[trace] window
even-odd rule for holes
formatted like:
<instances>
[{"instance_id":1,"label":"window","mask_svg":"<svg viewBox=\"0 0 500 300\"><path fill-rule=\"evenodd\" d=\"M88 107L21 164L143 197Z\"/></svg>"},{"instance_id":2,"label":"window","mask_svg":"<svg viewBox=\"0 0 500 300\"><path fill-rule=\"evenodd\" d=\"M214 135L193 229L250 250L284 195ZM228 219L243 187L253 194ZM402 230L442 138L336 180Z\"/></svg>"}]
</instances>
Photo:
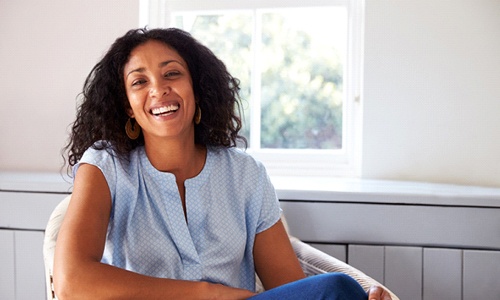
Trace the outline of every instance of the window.
<instances>
[{"instance_id":1,"label":"window","mask_svg":"<svg viewBox=\"0 0 500 300\"><path fill-rule=\"evenodd\" d=\"M315 176L358 176L359 156L359 118L361 35L362 0L314 0L304 4L300 1L256 0L216 1L147 0L142 2L141 10L142 22L151 27L176 27L186 30L212 50L226 65L233 76L240 79L244 113L244 127L242 132L249 142L248 152L263 162L271 175Z\"/></svg>"}]
</instances>

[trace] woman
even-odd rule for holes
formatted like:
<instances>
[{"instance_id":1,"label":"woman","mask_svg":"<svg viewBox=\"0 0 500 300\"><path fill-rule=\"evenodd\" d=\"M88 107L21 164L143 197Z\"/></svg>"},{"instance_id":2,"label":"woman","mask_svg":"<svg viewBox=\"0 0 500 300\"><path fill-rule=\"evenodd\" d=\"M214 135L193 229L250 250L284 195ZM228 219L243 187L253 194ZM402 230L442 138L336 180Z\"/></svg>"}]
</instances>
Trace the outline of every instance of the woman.
<instances>
[{"instance_id":1,"label":"woman","mask_svg":"<svg viewBox=\"0 0 500 300\"><path fill-rule=\"evenodd\" d=\"M94 68L85 82L83 97L72 131L68 159L74 173L74 185L72 199L59 234L55 253L54 286L59 299L248 299L284 299L288 293L311 290L307 296L316 299L315 291L323 294L333 289L336 295L349 294L350 299L366 299L366 294L355 281L346 276L333 274L305 279L280 219L280 208L273 188L263 166L235 147L238 141L245 142L238 134L242 122L235 112L239 108L238 81L228 73L223 63L187 33L177 29L130 30L116 41L106 55ZM256 271L268 292L254 295ZM382 299L387 293L376 286L370 292L370 299Z\"/></svg>"}]
</instances>

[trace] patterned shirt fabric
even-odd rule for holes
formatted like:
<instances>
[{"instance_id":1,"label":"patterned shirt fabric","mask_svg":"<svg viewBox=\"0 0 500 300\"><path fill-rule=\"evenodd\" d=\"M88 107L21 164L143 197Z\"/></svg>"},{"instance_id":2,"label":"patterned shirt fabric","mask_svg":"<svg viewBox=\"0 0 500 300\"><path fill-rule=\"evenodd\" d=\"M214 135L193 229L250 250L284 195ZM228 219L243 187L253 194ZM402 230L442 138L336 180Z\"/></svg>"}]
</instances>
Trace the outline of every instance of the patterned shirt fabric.
<instances>
[{"instance_id":1,"label":"patterned shirt fabric","mask_svg":"<svg viewBox=\"0 0 500 300\"><path fill-rule=\"evenodd\" d=\"M75 174L79 165L85 163L97 166L105 176L112 196L112 206L102 262L142 274L156 277L211 282L255 291L255 272L252 252L256 234L268 229L279 220L281 212L276 194L263 165L241 150L234 148L208 148L205 165L202 171L195 177L185 181L186 217L185 217L174 174L161 172L152 166L143 147L138 147L130 153L126 159L120 158L110 149L104 150L88 149L74 169Z\"/></svg>"}]
</instances>

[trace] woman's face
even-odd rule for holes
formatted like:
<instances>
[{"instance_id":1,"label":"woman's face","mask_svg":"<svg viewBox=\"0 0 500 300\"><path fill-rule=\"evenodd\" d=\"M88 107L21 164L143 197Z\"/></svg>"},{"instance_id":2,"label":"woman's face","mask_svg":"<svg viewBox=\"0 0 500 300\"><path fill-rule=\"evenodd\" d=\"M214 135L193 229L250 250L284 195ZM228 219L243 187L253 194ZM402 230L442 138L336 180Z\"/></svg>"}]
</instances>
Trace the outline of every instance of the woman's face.
<instances>
[{"instance_id":1,"label":"woman's face","mask_svg":"<svg viewBox=\"0 0 500 300\"><path fill-rule=\"evenodd\" d=\"M186 63L176 51L160 41L151 40L133 49L129 59L124 68L124 77L126 92L131 108L128 112L129 116L135 118L143 130L145 142L158 138L194 139L194 124L193 119L196 106L191 77Z\"/></svg>"}]
</instances>

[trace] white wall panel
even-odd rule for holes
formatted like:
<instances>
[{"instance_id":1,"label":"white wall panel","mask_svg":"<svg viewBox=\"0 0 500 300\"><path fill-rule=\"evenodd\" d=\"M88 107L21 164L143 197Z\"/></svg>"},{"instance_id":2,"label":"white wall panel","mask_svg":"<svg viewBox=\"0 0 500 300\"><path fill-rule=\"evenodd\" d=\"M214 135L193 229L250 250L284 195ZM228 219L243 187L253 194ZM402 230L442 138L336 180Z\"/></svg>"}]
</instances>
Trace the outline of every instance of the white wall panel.
<instances>
[{"instance_id":1,"label":"white wall panel","mask_svg":"<svg viewBox=\"0 0 500 300\"><path fill-rule=\"evenodd\" d=\"M401 247L387 246L385 249L385 285L393 291L400 299L409 300L422 300L422 248L416 247Z\"/></svg>"},{"instance_id":2,"label":"white wall panel","mask_svg":"<svg viewBox=\"0 0 500 300\"><path fill-rule=\"evenodd\" d=\"M0 212L0 227L18 229L22 229L45 230L48 221L51 213L58 203L62 201L67 195L63 194L37 193L9 192L4 192L0 191L0 203L1 207Z\"/></svg>"},{"instance_id":3,"label":"white wall panel","mask_svg":"<svg viewBox=\"0 0 500 300\"><path fill-rule=\"evenodd\" d=\"M15 299L15 263L14 256L15 258L14 241L14 232L10 230L0 230L0 299Z\"/></svg>"},{"instance_id":4,"label":"white wall panel","mask_svg":"<svg viewBox=\"0 0 500 300\"><path fill-rule=\"evenodd\" d=\"M373 278L379 282L383 284L384 282L384 272L385 250L385 246L377 246L355 245L349 245L348 250L348 256L349 264L358 269L362 271L369 276Z\"/></svg>"},{"instance_id":5,"label":"white wall panel","mask_svg":"<svg viewBox=\"0 0 500 300\"><path fill-rule=\"evenodd\" d=\"M423 300L451 300L462 299L462 259L463 251L455 249L424 248L424 255L423 270L424 274L423 279Z\"/></svg>"},{"instance_id":6,"label":"white wall panel","mask_svg":"<svg viewBox=\"0 0 500 300\"><path fill-rule=\"evenodd\" d=\"M347 249L346 245L327 244L309 243L310 245L319 250L325 253L338 259L343 262L346 262L347 256Z\"/></svg>"},{"instance_id":7,"label":"white wall panel","mask_svg":"<svg viewBox=\"0 0 500 300\"><path fill-rule=\"evenodd\" d=\"M46 291L45 286L45 277L43 256L42 252L44 232L15 231L15 238L16 262L16 300L26 300L41 299L45 298Z\"/></svg>"},{"instance_id":8,"label":"white wall panel","mask_svg":"<svg viewBox=\"0 0 500 300\"><path fill-rule=\"evenodd\" d=\"M473 300L477 299L486 300L496 300L500 299L500 251L481 251L465 250L464 252L463 287L463 300Z\"/></svg>"},{"instance_id":9,"label":"white wall panel","mask_svg":"<svg viewBox=\"0 0 500 300\"><path fill-rule=\"evenodd\" d=\"M423 245L447 248L471 248L484 247L494 249L500 249L500 234L491 228L500 228L499 208L451 207L399 205L338 203L328 203L318 202L314 203L287 201L281 201L281 206L287 218L291 233L301 239L310 242L322 242L356 244L370 244ZM385 216L376 218L372 216ZM383 201L382 195L379 201Z\"/></svg>"}]
</instances>

